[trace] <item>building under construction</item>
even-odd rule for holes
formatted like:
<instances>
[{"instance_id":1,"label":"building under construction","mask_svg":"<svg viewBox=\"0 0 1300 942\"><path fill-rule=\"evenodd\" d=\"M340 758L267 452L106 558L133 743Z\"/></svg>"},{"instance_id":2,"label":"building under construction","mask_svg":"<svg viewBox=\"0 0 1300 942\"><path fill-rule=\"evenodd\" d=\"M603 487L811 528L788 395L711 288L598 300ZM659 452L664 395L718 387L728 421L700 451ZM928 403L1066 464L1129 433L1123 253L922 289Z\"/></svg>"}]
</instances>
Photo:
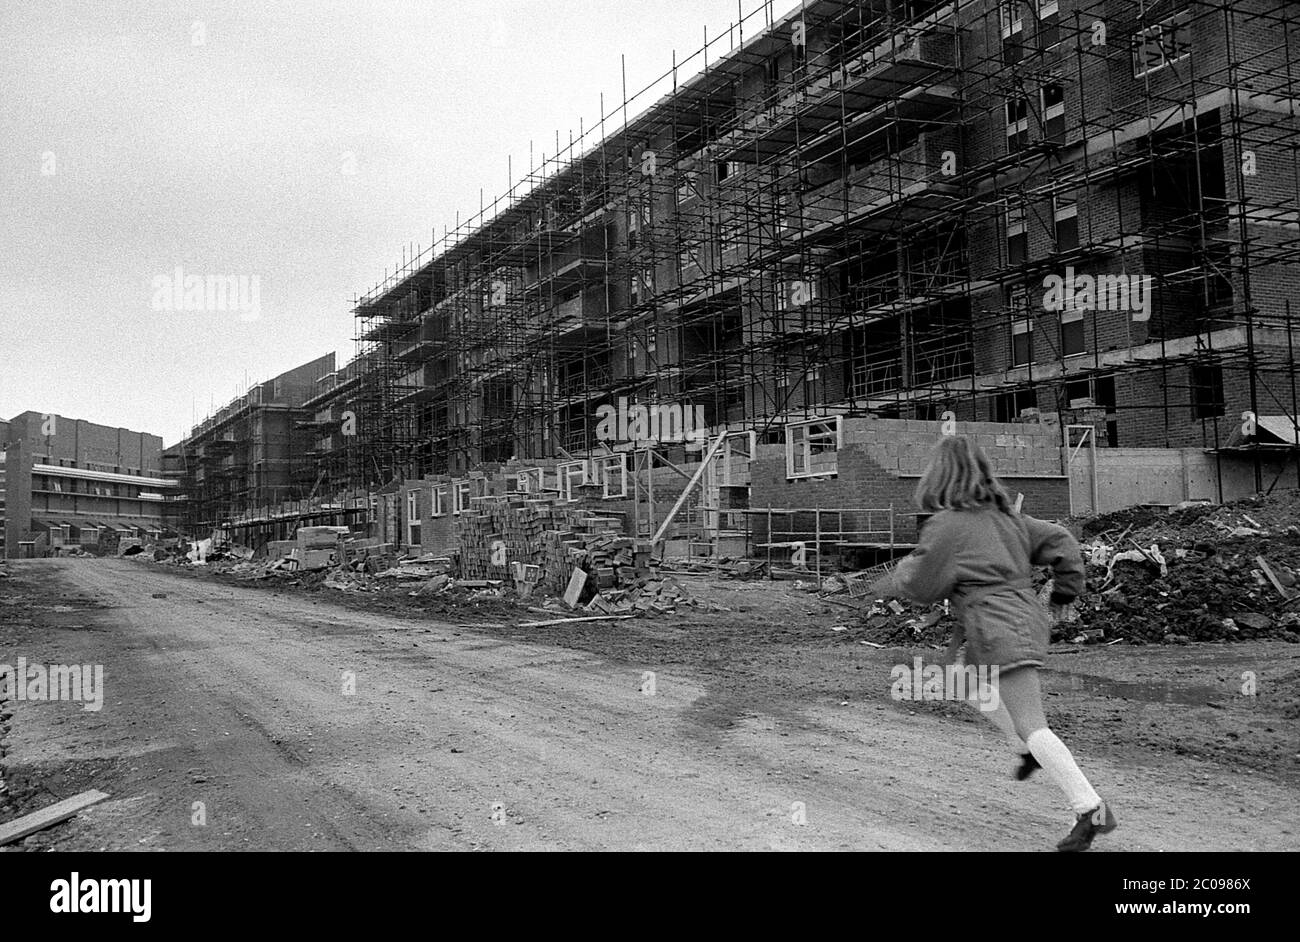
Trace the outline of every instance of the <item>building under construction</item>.
<instances>
[{"instance_id":1,"label":"building under construction","mask_svg":"<svg viewBox=\"0 0 1300 942\"><path fill-rule=\"evenodd\" d=\"M180 486L184 496L180 521L186 533L197 534L230 524L234 520L267 519L283 504L315 496L323 477L312 449L317 430L313 413L306 405L334 376L335 356L329 354L252 387L197 425L184 441L167 449L163 456L165 470Z\"/></svg>"},{"instance_id":2,"label":"building under construction","mask_svg":"<svg viewBox=\"0 0 1300 942\"><path fill-rule=\"evenodd\" d=\"M648 88L603 105L601 118L541 153L514 187L423 249L412 249L397 270L355 304L358 356L313 398L317 461L331 491L394 489L394 482L461 476L493 464L581 461L638 449L601 433L601 408L675 404L701 410L709 441L727 429L748 436L724 451L744 459L755 506L872 506L904 497L907 487L872 489L827 457L864 442L862 429L880 430L862 456L906 479L945 419L992 436L1003 471L1072 486L1067 500L1043 498L1055 510L1103 509L1098 478L1136 500L1152 477L1151 448L1181 450L1182 497L1201 474L1214 495L1296 481L1297 401L1291 296L1300 283L1300 156L1297 152L1300 5L1279 0L862 0L810 0L781 18L766 4L684 57ZM633 455L632 472L700 462L702 448ZM1034 425L1034 445L1003 440L1018 422Z\"/></svg>"}]
</instances>

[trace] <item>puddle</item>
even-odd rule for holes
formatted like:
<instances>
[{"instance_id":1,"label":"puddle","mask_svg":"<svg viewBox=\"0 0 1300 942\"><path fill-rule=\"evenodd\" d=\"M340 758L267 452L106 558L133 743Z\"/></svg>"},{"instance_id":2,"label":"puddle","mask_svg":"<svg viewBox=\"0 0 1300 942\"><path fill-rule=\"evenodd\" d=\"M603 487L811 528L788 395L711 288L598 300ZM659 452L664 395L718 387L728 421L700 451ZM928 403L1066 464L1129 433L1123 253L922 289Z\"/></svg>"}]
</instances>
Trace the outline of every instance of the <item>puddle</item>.
<instances>
[{"instance_id":1,"label":"puddle","mask_svg":"<svg viewBox=\"0 0 1300 942\"><path fill-rule=\"evenodd\" d=\"M1100 676L1062 671L1048 670L1044 672L1060 679L1061 685L1073 692L1138 701L1196 706L1203 706L1210 701L1220 701L1227 698L1227 694L1213 687L1202 685L1190 686L1171 683L1167 681L1122 681Z\"/></svg>"}]
</instances>

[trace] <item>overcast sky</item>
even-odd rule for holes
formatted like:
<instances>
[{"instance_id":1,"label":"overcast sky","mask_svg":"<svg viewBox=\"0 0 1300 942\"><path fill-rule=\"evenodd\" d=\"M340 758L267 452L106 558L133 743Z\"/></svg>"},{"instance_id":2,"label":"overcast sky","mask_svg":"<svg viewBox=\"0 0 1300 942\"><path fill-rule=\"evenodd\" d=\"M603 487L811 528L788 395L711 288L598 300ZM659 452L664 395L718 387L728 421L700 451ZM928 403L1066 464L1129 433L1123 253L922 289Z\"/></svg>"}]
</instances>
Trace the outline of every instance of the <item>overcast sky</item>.
<instances>
[{"instance_id":1,"label":"overcast sky","mask_svg":"<svg viewBox=\"0 0 1300 942\"><path fill-rule=\"evenodd\" d=\"M508 156L518 178L527 170L530 140L537 158L599 117L601 92L608 112L622 96L621 55L626 55L629 90L641 88L703 45L738 19L737 0L347 0L168 2L161 0L2 0L0 21L0 419L32 409L160 434L169 445L247 386L333 350L343 363L354 351L350 299L371 289L401 258L403 249L478 211L480 187L490 199L508 188ZM184 275L245 277L245 311L165 310L178 266ZM776 0L772 13L781 15L799 3ZM745 14L762 9L762 0L742 0ZM764 20L748 18L747 39Z\"/></svg>"}]
</instances>

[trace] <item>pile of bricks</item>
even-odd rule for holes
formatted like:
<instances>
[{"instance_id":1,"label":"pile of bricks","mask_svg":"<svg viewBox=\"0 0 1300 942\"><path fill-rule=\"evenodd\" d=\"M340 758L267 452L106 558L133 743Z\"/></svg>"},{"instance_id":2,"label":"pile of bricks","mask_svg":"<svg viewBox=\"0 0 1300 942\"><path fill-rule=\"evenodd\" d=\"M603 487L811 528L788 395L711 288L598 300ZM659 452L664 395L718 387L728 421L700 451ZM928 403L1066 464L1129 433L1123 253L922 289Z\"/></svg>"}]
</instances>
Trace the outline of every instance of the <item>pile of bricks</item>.
<instances>
[{"instance_id":1,"label":"pile of bricks","mask_svg":"<svg viewBox=\"0 0 1300 942\"><path fill-rule=\"evenodd\" d=\"M582 594L590 595L586 582L598 593L648 576L649 550L624 534L622 519L597 513L562 499L515 496L475 498L472 509L460 515L457 526L461 578L513 580L523 595L537 588L553 594L565 593L577 569L586 573Z\"/></svg>"},{"instance_id":2,"label":"pile of bricks","mask_svg":"<svg viewBox=\"0 0 1300 942\"><path fill-rule=\"evenodd\" d=\"M689 602L684 591L675 580L638 577L624 588L602 591L596 594L584 607L588 612L608 614L667 614L676 610L677 604Z\"/></svg>"}]
</instances>

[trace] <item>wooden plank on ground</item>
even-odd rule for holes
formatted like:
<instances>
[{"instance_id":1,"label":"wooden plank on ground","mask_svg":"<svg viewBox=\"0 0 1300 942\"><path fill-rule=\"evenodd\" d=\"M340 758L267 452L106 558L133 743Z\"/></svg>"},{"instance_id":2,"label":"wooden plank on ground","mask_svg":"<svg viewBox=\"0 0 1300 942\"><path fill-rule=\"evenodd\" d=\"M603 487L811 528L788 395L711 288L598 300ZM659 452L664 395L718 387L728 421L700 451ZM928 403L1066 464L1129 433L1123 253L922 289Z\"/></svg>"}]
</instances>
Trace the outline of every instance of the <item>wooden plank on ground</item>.
<instances>
[{"instance_id":1,"label":"wooden plank on ground","mask_svg":"<svg viewBox=\"0 0 1300 942\"><path fill-rule=\"evenodd\" d=\"M81 811L110 797L107 793L96 790L90 790L59 802L44 809L29 814L0 826L0 846L16 841L74 816Z\"/></svg>"},{"instance_id":2,"label":"wooden plank on ground","mask_svg":"<svg viewBox=\"0 0 1300 942\"><path fill-rule=\"evenodd\" d=\"M1293 593L1289 592L1280 582L1272 568L1263 556L1260 555L1255 557L1255 561L1265 576L1279 594L1285 599L1290 599Z\"/></svg>"},{"instance_id":3,"label":"wooden plank on ground","mask_svg":"<svg viewBox=\"0 0 1300 942\"><path fill-rule=\"evenodd\" d=\"M518 627L525 628L542 627L583 622L615 620L623 620L632 618L632 615L603 615L599 616L566 618L542 621L521 623Z\"/></svg>"}]
</instances>

